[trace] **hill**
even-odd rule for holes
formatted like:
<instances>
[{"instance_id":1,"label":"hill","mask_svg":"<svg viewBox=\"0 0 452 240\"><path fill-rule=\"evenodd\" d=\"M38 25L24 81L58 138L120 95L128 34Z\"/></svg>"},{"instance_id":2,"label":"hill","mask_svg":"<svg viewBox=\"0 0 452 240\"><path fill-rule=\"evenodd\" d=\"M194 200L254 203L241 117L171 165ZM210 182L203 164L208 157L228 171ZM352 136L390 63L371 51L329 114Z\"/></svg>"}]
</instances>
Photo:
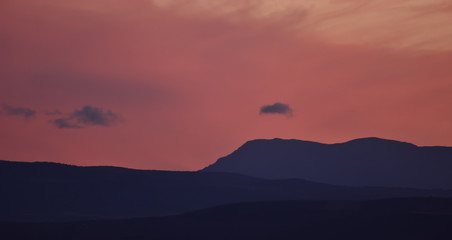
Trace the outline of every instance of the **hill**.
<instances>
[{"instance_id":1,"label":"hill","mask_svg":"<svg viewBox=\"0 0 452 240\"><path fill-rule=\"evenodd\" d=\"M0 221L48 221L131 218L172 215L225 204L256 201L310 199L320 200L375 199L393 197L434 196L452 196L451 191L403 189L381 188L365 188L343 187L317 183L299 179L269 180L229 173L197 172L177 172L137 170L114 167L81 167L52 163L32 163L0 161L0 190L2 194L0 201Z\"/></svg>"},{"instance_id":2,"label":"hill","mask_svg":"<svg viewBox=\"0 0 452 240\"><path fill-rule=\"evenodd\" d=\"M421 147L408 143L376 138L364 138L336 144L324 144L310 141L276 139L268 140L254 140L248 142L229 155L224 157L202 170L202 172L229 172L270 179L300 178L312 181L338 185L355 186L370 186L401 187L433 189L435 188L452 189L452 147Z\"/></svg>"},{"instance_id":3,"label":"hill","mask_svg":"<svg viewBox=\"0 0 452 240\"><path fill-rule=\"evenodd\" d=\"M86 240L95 239L133 239L137 240L152 239L259 239L386 239L390 240L409 239L451 239L450 223L452 222L452 199L422 198L409 198L407 199L391 199L372 201L277 201L244 203L222 206L175 216L106 221L94 221L55 223L0 223L0 238L12 240L45 239L82 239Z\"/></svg>"}]
</instances>

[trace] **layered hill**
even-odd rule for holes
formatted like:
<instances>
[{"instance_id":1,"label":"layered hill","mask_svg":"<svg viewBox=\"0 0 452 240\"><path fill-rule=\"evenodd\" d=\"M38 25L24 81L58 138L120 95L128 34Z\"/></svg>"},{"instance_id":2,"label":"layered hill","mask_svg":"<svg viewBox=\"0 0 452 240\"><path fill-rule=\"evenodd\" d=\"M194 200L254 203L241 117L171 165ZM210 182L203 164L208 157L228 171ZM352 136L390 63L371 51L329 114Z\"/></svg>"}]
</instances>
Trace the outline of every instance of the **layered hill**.
<instances>
[{"instance_id":1,"label":"layered hill","mask_svg":"<svg viewBox=\"0 0 452 240\"><path fill-rule=\"evenodd\" d=\"M369 188L341 187L316 183L299 179L268 180L231 173L197 172L178 172L137 170L113 167L81 167L52 163L32 163L0 161L0 190L1 194L0 203L0 221L48 221L131 218L170 215L231 203L258 201L307 199L320 200L333 200L374 199L396 197L431 196L452 196L451 191L382 188Z\"/></svg>"},{"instance_id":2,"label":"layered hill","mask_svg":"<svg viewBox=\"0 0 452 240\"><path fill-rule=\"evenodd\" d=\"M420 147L410 143L374 138L364 138L336 144L325 144L307 141L275 139L269 140L254 140L246 143L234 152L202 170L202 172L229 172L270 179L300 178L323 183L352 186L381 186L388 187L437 188L452 189L452 147Z\"/></svg>"},{"instance_id":3,"label":"layered hill","mask_svg":"<svg viewBox=\"0 0 452 240\"><path fill-rule=\"evenodd\" d=\"M56 239L82 239L86 240L111 239L132 239L136 240L153 239L252 239L383 239L393 240L408 239L414 240L437 239L451 239L450 223L452 222L452 199L422 198L408 198L406 199L390 199L371 201L285 201L251 202L216 207L174 216L104 221L93 221L54 223L0 223L0 238L12 240Z\"/></svg>"}]
</instances>

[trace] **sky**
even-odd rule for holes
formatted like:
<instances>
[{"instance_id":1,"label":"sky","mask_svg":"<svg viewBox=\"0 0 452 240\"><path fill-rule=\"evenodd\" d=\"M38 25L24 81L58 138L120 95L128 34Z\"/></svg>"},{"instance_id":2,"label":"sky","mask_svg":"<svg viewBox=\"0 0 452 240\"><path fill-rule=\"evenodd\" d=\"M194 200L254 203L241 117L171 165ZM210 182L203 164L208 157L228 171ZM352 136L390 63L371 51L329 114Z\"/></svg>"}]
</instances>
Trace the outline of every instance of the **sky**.
<instances>
[{"instance_id":1,"label":"sky","mask_svg":"<svg viewBox=\"0 0 452 240\"><path fill-rule=\"evenodd\" d=\"M361 137L378 137L410 142L419 145L435 145L452 146L452 11L452 0L277 0L88 0L68 1L46 0L1 0L0 8L0 159L16 161L48 161L87 166L96 165L110 165L144 169L181 170L197 170L232 152L248 140L278 138L298 139L330 143L342 142Z\"/></svg>"}]
</instances>

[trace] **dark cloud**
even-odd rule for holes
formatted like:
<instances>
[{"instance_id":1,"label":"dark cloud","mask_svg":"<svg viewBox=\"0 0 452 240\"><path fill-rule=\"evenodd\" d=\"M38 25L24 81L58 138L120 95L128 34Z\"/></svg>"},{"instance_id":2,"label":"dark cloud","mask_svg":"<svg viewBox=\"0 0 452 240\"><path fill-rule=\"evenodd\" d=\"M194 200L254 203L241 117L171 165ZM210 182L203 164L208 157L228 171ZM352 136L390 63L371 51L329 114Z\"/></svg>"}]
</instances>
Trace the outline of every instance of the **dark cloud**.
<instances>
[{"instance_id":1,"label":"dark cloud","mask_svg":"<svg viewBox=\"0 0 452 240\"><path fill-rule=\"evenodd\" d=\"M28 108L20 107L14 107L6 104L2 104L3 111L8 115L13 116L23 116L24 118L28 118L32 117L36 115L36 111Z\"/></svg>"},{"instance_id":2,"label":"dark cloud","mask_svg":"<svg viewBox=\"0 0 452 240\"><path fill-rule=\"evenodd\" d=\"M272 105L266 105L262 106L260 110L260 114L280 114L288 116L292 116L293 112L289 105L287 104L277 102Z\"/></svg>"},{"instance_id":3,"label":"dark cloud","mask_svg":"<svg viewBox=\"0 0 452 240\"><path fill-rule=\"evenodd\" d=\"M105 111L101 108L95 107L89 105L85 105L81 110L76 110L66 118L59 118L52 121L55 126L59 128L83 128L89 126L110 126L119 120L120 116L116 114L109 110Z\"/></svg>"},{"instance_id":4,"label":"dark cloud","mask_svg":"<svg viewBox=\"0 0 452 240\"><path fill-rule=\"evenodd\" d=\"M69 118L65 119L66 118L62 118L51 121L55 124L56 127L61 128L82 128L82 127L75 124L69 123L72 121Z\"/></svg>"}]
</instances>

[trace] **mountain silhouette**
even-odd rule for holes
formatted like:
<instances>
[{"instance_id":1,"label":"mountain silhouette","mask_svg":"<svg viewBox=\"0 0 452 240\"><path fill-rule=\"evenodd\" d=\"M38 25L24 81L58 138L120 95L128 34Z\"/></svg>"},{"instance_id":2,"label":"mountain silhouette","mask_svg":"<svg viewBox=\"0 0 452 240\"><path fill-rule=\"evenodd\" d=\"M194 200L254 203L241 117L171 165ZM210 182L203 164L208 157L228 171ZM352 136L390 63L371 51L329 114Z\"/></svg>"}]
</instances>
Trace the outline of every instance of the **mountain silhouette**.
<instances>
[{"instance_id":1,"label":"mountain silhouette","mask_svg":"<svg viewBox=\"0 0 452 240\"><path fill-rule=\"evenodd\" d=\"M422 198L404 198L367 201L275 201L241 203L216 207L174 216L102 221L22 223L0 223L0 238L11 240L58 239L82 239L86 240L111 239L132 239L136 240L155 239L194 239L198 240L209 239L309 239L366 239L377 240L384 239L393 240L407 239L414 240L437 239L452 239L452 232L450 226L452 219L452 199Z\"/></svg>"},{"instance_id":2,"label":"mountain silhouette","mask_svg":"<svg viewBox=\"0 0 452 240\"><path fill-rule=\"evenodd\" d=\"M270 179L299 178L330 184L352 186L370 186L403 187L433 189L437 188L452 189L452 147L419 147L413 144L402 142L377 138L364 138L336 144L324 144L310 141L276 139L268 140L254 140L246 143L234 152L202 170L202 172L229 172Z\"/></svg>"},{"instance_id":3,"label":"mountain silhouette","mask_svg":"<svg viewBox=\"0 0 452 240\"><path fill-rule=\"evenodd\" d=\"M301 199L324 200L331 200L376 199L394 197L435 196L452 196L452 191L385 188L342 187L312 182L300 179L269 180L232 173L200 172L180 172L137 170L114 167L82 167L53 163L32 163L0 161L0 191L2 195L0 199L0 221L49 221L130 218L171 215L231 203L276 200L296 200Z\"/></svg>"}]
</instances>

